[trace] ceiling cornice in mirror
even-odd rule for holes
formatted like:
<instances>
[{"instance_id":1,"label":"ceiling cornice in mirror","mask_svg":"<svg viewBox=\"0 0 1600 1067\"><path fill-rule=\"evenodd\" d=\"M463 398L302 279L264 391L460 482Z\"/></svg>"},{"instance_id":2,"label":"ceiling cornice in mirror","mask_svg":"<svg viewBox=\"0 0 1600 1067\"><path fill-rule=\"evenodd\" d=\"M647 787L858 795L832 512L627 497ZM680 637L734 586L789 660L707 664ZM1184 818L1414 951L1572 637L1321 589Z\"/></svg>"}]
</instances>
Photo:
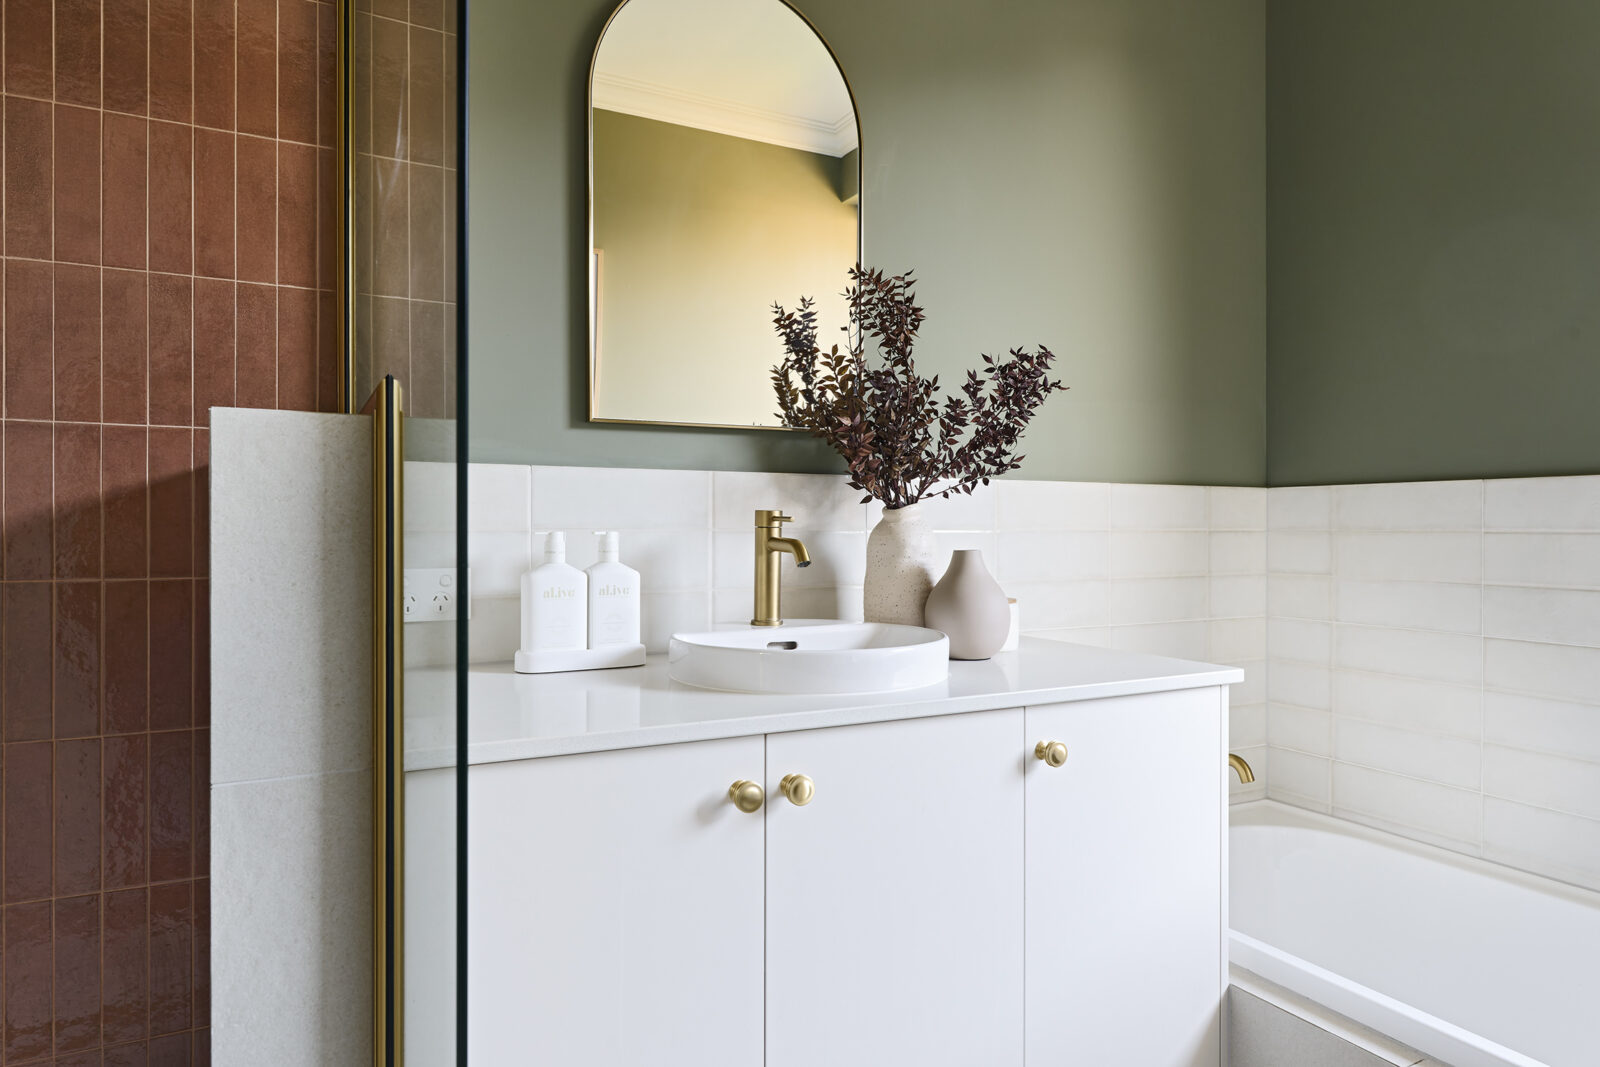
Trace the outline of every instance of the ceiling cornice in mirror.
<instances>
[{"instance_id":1,"label":"ceiling cornice in mirror","mask_svg":"<svg viewBox=\"0 0 1600 1067\"><path fill-rule=\"evenodd\" d=\"M593 72L592 100L594 107L808 151L841 157L858 146L853 104L826 48L807 24L782 3L751 3L747 0L676 0L669 4L630 0L627 19L613 18Z\"/></svg>"}]
</instances>

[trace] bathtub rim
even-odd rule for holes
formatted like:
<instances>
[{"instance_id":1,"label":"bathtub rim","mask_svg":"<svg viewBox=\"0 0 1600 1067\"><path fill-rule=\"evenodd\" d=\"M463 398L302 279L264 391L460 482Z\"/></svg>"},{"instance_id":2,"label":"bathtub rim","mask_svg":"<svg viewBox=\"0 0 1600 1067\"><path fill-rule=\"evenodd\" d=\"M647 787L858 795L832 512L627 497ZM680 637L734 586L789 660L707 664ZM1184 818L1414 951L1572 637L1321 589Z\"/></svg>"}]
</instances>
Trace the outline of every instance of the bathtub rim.
<instances>
[{"instance_id":1,"label":"bathtub rim","mask_svg":"<svg viewBox=\"0 0 1600 1067\"><path fill-rule=\"evenodd\" d=\"M1230 908L1228 938L1229 965L1308 999L1327 1010L1458 1067L1547 1067L1545 1063L1269 944L1233 928ZM1316 833L1338 834L1457 869L1470 877L1487 878L1600 911L1600 893L1567 883L1410 839L1347 820L1269 800L1258 800L1230 806L1229 833L1235 827L1276 826Z\"/></svg>"}]
</instances>

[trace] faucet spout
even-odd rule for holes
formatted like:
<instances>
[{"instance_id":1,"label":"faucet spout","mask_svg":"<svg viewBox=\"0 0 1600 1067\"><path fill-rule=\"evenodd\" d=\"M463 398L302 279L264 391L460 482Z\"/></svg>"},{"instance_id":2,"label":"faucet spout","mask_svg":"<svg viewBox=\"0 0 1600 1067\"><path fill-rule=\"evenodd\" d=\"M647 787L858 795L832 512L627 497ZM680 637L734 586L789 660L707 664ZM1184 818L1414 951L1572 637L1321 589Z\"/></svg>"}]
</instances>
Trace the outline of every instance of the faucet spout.
<instances>
[{"instance_id":1,"label":"faucet spout","mask_svg":"<svg viewBox=\"0 0 1600 1067\"><path fill-rule=\"evenodd\" d=\"M1229 753L1228 764L1238 776L1241 784L1249 784L1254 782L1255 778L1252 770L1247 762L1238 755Z\"/></svg>"},{"instance_id":2,"label":"faucet spout","mask_svg":"<svg viewBox=\"0 0 1600 1067\"><path fill-rule=\"evenodd\" d=\"M799 539L788 537L768 537L767 542L770 549L779 552L788 552L793 554L796 567L808 567L811 562L806 546Z\"/></svg>"},{"instance_id":3,"label":"faucet spout","mask_svg":"<svg viewBox=\"0 0 1600 1067\"><path fill-rule=\"evenodd\" d=\"M781 626L783 621L781 614L781 555L788 552L799 567L809 566L811 560L806 546L797 538L782 536L783 524L793 520L778 510L757 510L755 514L754 608L751 626Z\"/></svg>"}]
</instances>

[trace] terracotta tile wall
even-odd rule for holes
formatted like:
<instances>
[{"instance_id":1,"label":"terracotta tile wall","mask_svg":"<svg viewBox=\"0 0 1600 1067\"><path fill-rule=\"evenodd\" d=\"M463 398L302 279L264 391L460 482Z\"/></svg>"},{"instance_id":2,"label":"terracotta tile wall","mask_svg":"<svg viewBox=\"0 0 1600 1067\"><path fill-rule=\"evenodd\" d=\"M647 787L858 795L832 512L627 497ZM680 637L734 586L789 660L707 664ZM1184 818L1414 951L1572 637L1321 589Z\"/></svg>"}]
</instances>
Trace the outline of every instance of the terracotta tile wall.
<instances>
[{"instance_id":1,"label":"terracotta tile wall","mask_svg":"<svg viewBox=\"0 0 1600 1067\"><path fill-rule=\"evenodd\" d=\"M457 5L453 0L358 0L355 19L352 129L357 187L356 252L356 391L365 398L385 374L392 374L404 385L407 414L424 417L455 417L455 276L454 265Z\"/></svg>"},{"instance_id":2,"label":"terracotta tile wall","mask_svg":"<svg viewBox=\"0 0 1600 1067\"><path fill-rule=\"evenodd\" d=\"M208 1062L208 746L206 472L208 410L213 404L331 410L336 406L333 282L334 5L310 0L3 0L3 333L0 582L0 775L0 1065L164 1065Z\"/></svg>"}]
</instances>

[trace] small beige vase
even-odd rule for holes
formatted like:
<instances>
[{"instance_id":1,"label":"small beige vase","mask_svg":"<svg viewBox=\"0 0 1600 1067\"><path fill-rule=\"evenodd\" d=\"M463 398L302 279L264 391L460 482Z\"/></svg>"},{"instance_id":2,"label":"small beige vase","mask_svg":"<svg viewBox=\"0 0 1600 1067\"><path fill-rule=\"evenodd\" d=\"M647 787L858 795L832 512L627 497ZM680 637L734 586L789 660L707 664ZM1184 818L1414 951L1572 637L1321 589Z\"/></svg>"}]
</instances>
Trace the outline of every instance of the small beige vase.
<instances>
[{"instance_id":1,"label":"small beige vase","mask_svg":"<svg viewBox=\"0 0 1600 1067\"><path fill-rule=\"evenodd\" d=\"M924 606L934 583L933 572L937 548L936 540L919 504L897 509L886 509L868 537L863 596L864 621L924 626Z\"/></svg>"},{"instance_id":2,"label":"small beige vase","mask_svg":"<svg viewBox=\"0 0 1600 1067\"><path fill-rule=\"evenodd\" d=\"M925 610L926 626L945 632L949 639L950 658L957 660L986 660L999 651L1005 643L1010 627L1010 606L1005 593L987 570L981 551L973 548L953 551L950 565L927 599Z\"/></svg>"}]
</instances>

